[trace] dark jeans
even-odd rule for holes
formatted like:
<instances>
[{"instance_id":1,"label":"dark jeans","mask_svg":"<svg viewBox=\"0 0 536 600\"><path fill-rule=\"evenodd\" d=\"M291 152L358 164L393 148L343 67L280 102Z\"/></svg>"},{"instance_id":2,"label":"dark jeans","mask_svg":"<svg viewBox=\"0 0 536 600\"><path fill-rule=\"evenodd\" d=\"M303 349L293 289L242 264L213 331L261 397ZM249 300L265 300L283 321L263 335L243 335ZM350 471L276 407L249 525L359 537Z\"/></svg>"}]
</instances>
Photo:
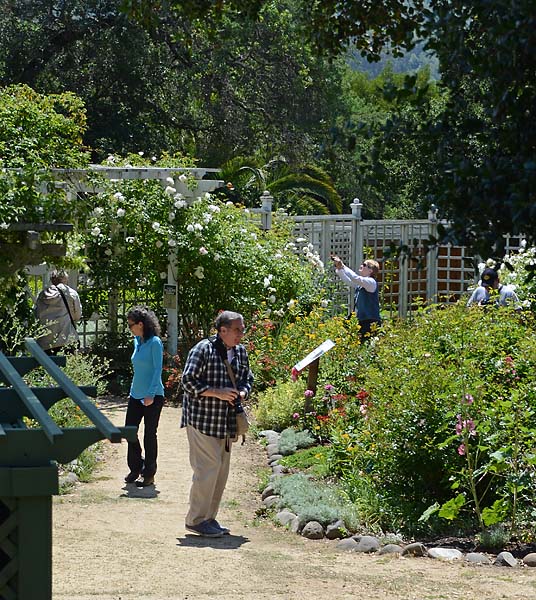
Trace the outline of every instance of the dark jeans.
<instances>
[{"instance_id":1,"label":"dark jeans","mask_svg":"<svg viewBox=\"0 0 536 600\"><path fill-rule=\"evenodd\" d=\"M140 473L145 477L153 477L157 469L157 453L158 449L157 440L157 430L160 416L164 401L164 397L156 395L151 405L145 406L140 400L130 397L126 415L125 426L134 426L138 427L142 419L144 419L144 443L145 458L142 457L142 451L140 443L138 439L134 442L128 442L127 463L131 472Z\"/></svg>"}]
</instances>

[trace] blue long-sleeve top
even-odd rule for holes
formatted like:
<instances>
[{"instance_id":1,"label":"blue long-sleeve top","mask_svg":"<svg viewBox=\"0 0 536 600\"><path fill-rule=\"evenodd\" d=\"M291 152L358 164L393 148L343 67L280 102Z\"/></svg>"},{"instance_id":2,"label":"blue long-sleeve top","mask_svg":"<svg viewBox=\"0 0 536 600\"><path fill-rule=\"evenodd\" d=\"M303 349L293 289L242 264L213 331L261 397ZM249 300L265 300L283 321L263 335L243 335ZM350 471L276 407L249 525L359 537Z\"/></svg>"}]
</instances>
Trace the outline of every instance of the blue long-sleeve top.
<instances>
[{"instance_id":1,"label":"blue long-sleeve top","mask_svg":"<svg viewBox=\"0 0 536 600\"><path fill-rule=\"evenodd\" d=\"M135 335L134 342L134 349L131 360L133 366L134 374L130 390L130 394L133 398L138 399L142 402L144 398L149 397L153 398L157 395L164 395L164 387L162 381L163 351L163 345L161 340L158 336L154 336L142 342L141 337Z\"/></svg>"}]
</instances>

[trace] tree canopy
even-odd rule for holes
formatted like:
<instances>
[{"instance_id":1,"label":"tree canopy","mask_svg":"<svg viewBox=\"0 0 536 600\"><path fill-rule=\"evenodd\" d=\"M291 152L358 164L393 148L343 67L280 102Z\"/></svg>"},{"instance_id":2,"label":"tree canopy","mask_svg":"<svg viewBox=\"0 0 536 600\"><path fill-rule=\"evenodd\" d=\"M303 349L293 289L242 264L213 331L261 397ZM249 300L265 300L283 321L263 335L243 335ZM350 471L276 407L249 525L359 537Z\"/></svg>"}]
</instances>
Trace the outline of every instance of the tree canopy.
<instances>
[{"instance_id":1,"label":"tree canopy","mask_svg":"<svg viewBox=\"0 0 536 600\"><path fill-rule=\"evenodd\" d=\"M389 46L395 55L421 41L438 56L443 86L449 91L449 102L440 116L429 120L427 132L431 144L438 149L443 166L441 176L430 190L444 215L453 221L452 233L460 240L471 244L482 252L500 254L503 234L523 233L533 241L536 234L536 126L531 118L536 94L534 74L536 70L536 15L532 0L475 0L419 0L409 3L398 0L385 0L378 2L315 0L298 2L301 27L320 52L336 55L352 44L371 61L378 60L384 47ZM170 1L171 9L195 19L220 18L230 10L241 20L258 21L269 1L257 0L246 5L236 0L186 2ZM140 18L149 20L149 8L155 8L148 0L127 0L124 6Z\"/></svg>"}]
</instances>

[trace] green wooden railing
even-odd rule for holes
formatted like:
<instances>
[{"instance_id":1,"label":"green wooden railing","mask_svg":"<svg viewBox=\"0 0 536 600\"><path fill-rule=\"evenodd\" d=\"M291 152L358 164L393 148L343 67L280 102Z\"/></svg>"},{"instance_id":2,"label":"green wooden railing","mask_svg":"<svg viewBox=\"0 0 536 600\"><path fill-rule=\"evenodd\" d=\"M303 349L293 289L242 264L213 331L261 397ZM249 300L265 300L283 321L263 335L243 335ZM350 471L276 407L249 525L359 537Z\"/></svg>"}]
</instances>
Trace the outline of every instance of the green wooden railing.
<instances>
[{"instance_id":1,"label":"green wooden railing","mask_svg":"<svg viewBox=\"0 0 536 600\"><path fill-rule=\"evenodd\" d=\"M78 387L65 375L59 366L65 366L65 356L49 357L33 339L26 339L25 344L30 356L18 357L7 357L0 352L0 395L0 600L50 600L52 596L52 495L59 493L57 463L66 463L75 459L85 448L102 439L116 443L124 439L135 439L136 427L116 427L96 407L88 397L96 395L95 386ZM59 428L47 411L56 402L67 397L71 398L94 426L74 428ZM58 387L32 388L23 381L23 375L41 365L56 383ZM23 417L32 418L39 426L28 428Z\"/></svg>"}]
</instances>

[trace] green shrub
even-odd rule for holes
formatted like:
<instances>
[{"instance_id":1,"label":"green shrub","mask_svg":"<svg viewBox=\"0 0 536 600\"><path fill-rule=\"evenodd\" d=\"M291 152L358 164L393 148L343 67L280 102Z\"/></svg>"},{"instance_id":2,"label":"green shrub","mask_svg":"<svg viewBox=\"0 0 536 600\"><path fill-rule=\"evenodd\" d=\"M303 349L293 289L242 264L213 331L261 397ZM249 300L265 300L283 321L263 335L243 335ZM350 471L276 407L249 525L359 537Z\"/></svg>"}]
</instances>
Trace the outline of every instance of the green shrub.
<instances>
[{"instance_id":1,"label":"green shrub","mask_svg":"<svg viewBox=\"0 0 536 600\"><path fill-rule=\"evenodd\" d=\"M273 483L275 492L280 496L279 506L287 508L298 516L302 526L309 521L317 521L325 526L336 521L344 516L346 526L350 529L350 520L354 528L359 521L357 513L351 505L346 503L335 487L320 483L311 479L302 473L276 478Z\"/></svg>"},{"instance_id":2,"label":"green shrub","mask_svg":"<svg viewBox=\"0 0 536 600\"><path fill-rule=\"evenodd\" d=\"M472 523L478 527L500 521L516 522L516 514L536 492L536 481L530 441L536 432L535 406L536 338L532 316L506 309L470 310L460 305L444 309L433 308L420 312L414 320L386 325L382 337L374 347L374 359L358 378L366 388L367 397L364 413L347 418L333 436L340 455L331 455L333 471L344 478L358 471L371 482L385 507L381 524L385 527L401 526L407 529L427 526L418 518L431 506L431 512L455 525ZM342 452L341 437L347 435L352 452ZM388 521L398 515L396 524Z\"/></svg>"},{"instance_id":3,"label":"green shrub","mask_svg":"<svg viewBox=\"0 0 536 600\"><path fill-rule=\"evenodd\" d=\"M294 382L287 380L276 387L267 389L258 395L257 403L253 410L253 413L258 429L272 429L277 431L281 431L291 425L293 420L292 414L303 412L305 384L304 382Z\"/></svg>"},{"instance_id":4,"label":"green shrub","mask_svg":"<svg viewBox=\"0 0 536 600\"><path fill-rule=\"evenodd\" d=\"M279 452L284 456L292 454L299 448L307 448L315 443L315 438L307 431L298 431L293 428L286 428L281 433L278 444L279 444Z\"/></svg>"},{"instance_id":5,"label":"green shrub","mask_svg":"<svg viewBox=\"0 0 536 600\"><path fill-rule=\"evenodd\" d=\"M298 450L293 454L284 457L278 462L283 466L287 467L292 470L309 473L316 478L321 478L326 477L328 473L327 456L329 449L327 446L318 446Z\"/></svg>"}]
</instances>

